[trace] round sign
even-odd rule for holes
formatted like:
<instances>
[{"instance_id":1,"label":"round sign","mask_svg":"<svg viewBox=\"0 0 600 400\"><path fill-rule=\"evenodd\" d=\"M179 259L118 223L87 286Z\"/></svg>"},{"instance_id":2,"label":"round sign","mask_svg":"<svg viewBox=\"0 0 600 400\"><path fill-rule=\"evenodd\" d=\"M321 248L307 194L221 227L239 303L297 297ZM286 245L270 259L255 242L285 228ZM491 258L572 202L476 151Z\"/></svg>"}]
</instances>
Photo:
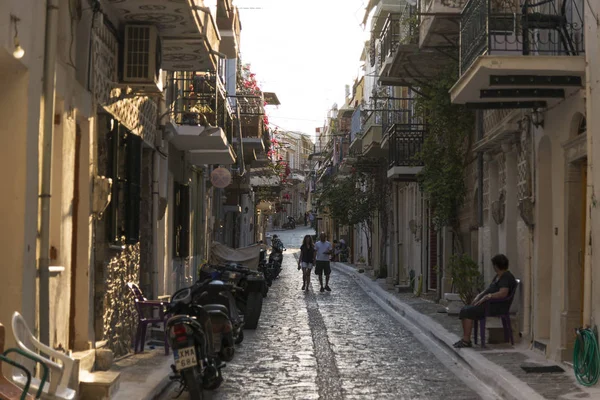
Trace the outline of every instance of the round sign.
<instances>
[{"instance_id":1,"label":"round sign","mask_svg":"<svg viewBox=\"0 0 600 400\"><path fill-rule=\"evenodd\" d=\"M210 176L211 182L214 187L220 188L224 188L228 186L232 181L232 177L230 171L222 167L219 167L212 171Z\"/></svg>"}]
</instances>

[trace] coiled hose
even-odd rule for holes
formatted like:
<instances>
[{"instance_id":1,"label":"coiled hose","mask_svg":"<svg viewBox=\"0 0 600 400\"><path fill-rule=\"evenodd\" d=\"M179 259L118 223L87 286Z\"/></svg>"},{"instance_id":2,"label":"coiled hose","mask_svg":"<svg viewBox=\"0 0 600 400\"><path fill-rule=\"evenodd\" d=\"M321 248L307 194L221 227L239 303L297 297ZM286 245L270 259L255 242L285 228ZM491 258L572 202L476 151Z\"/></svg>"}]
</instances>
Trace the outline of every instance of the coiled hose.
<instances>
[{"instance_id":1,"label":"coiled hose","mask_svg":"<svg viewBox=\"0 0 600 400\"><path fill-rule=\"evenodd\" d=\"M577 336L574 348L573 361L574 371L578 382L585 386L592 386L596 384L600 376L600 354L597 337L594 331L586 328L587 329L576 329Z\"/></svg>"}]
</instances>

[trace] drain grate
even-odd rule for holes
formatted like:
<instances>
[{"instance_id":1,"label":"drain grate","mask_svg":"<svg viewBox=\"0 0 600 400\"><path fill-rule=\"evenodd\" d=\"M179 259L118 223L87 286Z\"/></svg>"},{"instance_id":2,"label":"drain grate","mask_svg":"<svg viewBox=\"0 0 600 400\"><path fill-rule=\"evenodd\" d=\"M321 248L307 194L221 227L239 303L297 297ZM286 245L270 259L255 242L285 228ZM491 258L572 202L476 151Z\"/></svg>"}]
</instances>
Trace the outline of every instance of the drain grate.
<instances>
[{"instance_id":1,"label":"drain grate","mask_svg":"<svg viewBox=\"0 0 600 400\"><path fill-rule=\"evenodd\" d=\"M522 365L521 368L527 373L560 373L565 372L564 369L556 365L543 366L541 365L537 366L531 365Z\"/></svg>"}]
</instances>

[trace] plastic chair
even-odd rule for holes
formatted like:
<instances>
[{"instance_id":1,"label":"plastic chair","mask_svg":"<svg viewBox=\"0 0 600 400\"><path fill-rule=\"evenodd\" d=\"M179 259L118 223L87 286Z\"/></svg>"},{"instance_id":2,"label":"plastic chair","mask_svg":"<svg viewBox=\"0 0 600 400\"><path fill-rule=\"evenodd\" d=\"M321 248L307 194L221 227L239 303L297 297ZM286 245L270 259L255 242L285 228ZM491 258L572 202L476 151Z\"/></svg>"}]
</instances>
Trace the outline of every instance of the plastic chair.
<instances>
[{"instance_id":1,"label":"plastic chair","mask_svg":"<svg viewBox=\"0 0 600 400\"><path fill-rule=\"evenodd\" d=\"M166 320L168 319L164 312L165 304L162 300L147 300L144 296L138 285L130 281L127 285L134 297L135 305L138 316L138 325L134 342L134 352L139 353L144 351L144 347L147 330L148 325L155 324L155 323L162 324L164 330ZM165 355L169 355L169 347L166 334L164 340ZM158 311L158 317L154 316L156 311Z\"/></svg>"},{"instance_id":2,"label":"plastic chair","mask_svg":"<svg viewBox=\"0 0 600 400\"><path fill-rule=\"evenodd\" d=\"M12 320L12 328L15 339L20 349L19 353L41 364L50 371L50 377L49 382L32 377L29 391L37 391L42 389L42 395L44 399L55 400L72 400L77 398L77 391L68 387L75 363L74 359L39 342L31 332L26 322L19 312L14 312ZM14 370L12 379L18 386L25 387L27 381L26 377ZM42 354L46 354L61 363L56 362L37 353L33 350L40 351ZM31 343L34 350L30 349L24 342Z\"/></svg>"},{"instance_id":3,"label":"plastic chair","mask_svg":"<svg viewBox=\"0 0 600 400\"><path fill-rule=\"evenodd\" d=\"M503 326L503 329L505 342L510 342L514 346L514 341L510 316L510 308L520 283L520 280L516 279L516 284L512 292L507 297L499 299L493 299L486 302L486 314L483 318L474 321L474 343L478 344L478 324L479 326L479 331L481 338L481 347L485 347L485 340L486 318L492 317L496 317L500 318ZM490 316L490 303L499 303L501 302L508 302L508 311L504 314Z\"/></svg>"},{"instance_id":4,"label":"plastic chair","mask_svg":"<svg viewBox=\"0 0 600 400\"><path fill-rule=\"evenodd\" d=\"M28 393L31 382L31 374L29 370L22 365L6 357L7 355L3 354L0 357L0 399L5 400L31 400L35 398ZM4 376L2 372L2 361L3 361L22 371L25 375L26 379L26 383L24 389L17 386ZM0 353L4 352L5 338L5 327L0 323Z\"/></svg>"}]
</instances>

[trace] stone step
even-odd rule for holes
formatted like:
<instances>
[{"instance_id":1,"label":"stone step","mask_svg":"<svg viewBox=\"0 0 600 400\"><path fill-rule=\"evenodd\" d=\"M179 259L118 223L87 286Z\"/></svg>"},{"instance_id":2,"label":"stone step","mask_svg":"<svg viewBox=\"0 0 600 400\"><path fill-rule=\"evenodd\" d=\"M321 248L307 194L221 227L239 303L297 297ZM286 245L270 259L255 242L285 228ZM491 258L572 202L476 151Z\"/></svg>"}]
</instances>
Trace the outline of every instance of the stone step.
<instances>
[{"instance_id":1,"label":"stone step","mask_svg":"<svg viewBox=\"0 0 600 400\"><path fill-rule=\"evenodd\" d=\"M113 398L119 388L120 382L120 372L110 371L97 371L99 372L84 373L80 376L79 397L80 399L93 400L107 400Z\"/></svg>"},{"instance_id":2,"label":"stone step","mask_svg":"<svg viewBox=\"0 0 600 400\"><path fill-rule=\"evenodd\" d=\"M74 364L78 366L79 371L84 371L91 372L94 368L96 349L89 349L91 350L80 351L72 353L72 358L76 359Z\"/></svg>"},{"instance_id":3,"label":"stone step","mask_svg":"<svg viewBox=\"0 0 600 400\"><path fill-rule=\"evenodd\" d=\"M80 351L72 353L71 357L75 360L73 371L69 386L72 387L77 387L80 381L80 376L93 371L95 362L95 349L89 349L91 350Z\"/></svg>"}]
</instances>

